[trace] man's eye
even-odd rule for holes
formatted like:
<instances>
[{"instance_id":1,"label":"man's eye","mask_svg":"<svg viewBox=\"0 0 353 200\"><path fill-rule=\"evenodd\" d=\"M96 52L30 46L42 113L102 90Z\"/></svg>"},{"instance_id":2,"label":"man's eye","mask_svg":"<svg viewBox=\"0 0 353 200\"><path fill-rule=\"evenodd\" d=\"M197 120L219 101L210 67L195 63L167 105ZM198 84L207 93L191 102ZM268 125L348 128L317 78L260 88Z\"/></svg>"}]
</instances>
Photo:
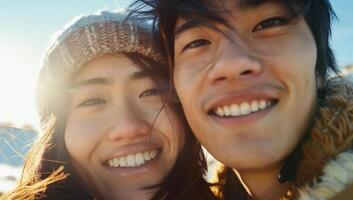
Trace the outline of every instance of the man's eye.
<instances>
[{"instance_id":1,"label":"man's eye","mask_svg":"<svg viewBox=\"0 0 353 200\"><path fill-rule=\"evenodd\" d=\"M282 26L288 24L289 20L289 19L281 17L275 17L264 20L257 25L254 27L253 32L258 31L264 29L271 28L279 26Z\"/></svg>"},{"instance_id":2,"label":"man's eye","mask_svg":"<svg viewBox=\"0 0 353 200\"><path fill-rule=\"evenodd\" d=\"M196 40L195 40L187 44L183 49L183 51L188 49L195 48L205 45L208 45L212 43L208 40L204 39L198 39Z\"/></svg>"},{"instance_id":3,"label":"man's eye","mask_svg":"<svg viewBox=\"0 0 353 200\"><path fill-rule=\"evenodd\" d=\"M102 104L105 104L106 102L105 100L97 98L92 98L94 99L89 99L84 101L80 103L79 103L77 107L85 107L94 106Z\"/></svg>"},{"instance_id":4,"label":"man's eye","mask_svg":"<svg viewBox=\"0 0 353 200\"><path fill-rule=\"evenodd\" d=\"M161 91L157 89L153 88L154 89L149 89L142 92L139 96L139 98L151 96L158 95L162 92Z\"/></svg>"}]
</instances>

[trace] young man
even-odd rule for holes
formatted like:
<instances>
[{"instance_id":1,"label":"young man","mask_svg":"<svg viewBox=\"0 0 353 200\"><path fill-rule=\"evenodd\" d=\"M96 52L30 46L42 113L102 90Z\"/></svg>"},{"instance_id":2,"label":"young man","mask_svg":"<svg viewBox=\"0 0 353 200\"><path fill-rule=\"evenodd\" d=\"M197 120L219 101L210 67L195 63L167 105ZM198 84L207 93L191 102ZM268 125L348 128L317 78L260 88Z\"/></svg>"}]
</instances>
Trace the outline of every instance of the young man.
<instances>
[{"instance_id":1,"label":"young man","mask_svg":"<svg viewBox=\"0 0 353 200\"><path fill-rule=\"evenodd\" d=\"M142 1L153 8L145 13L154 14L170 64L174 85L188 121L195 135L210 153L221 162L238 172L248 191L244 198L261 199L329 199L353 182L353 154L350 150L353 136L353 92L352 85L339 78L330 79L330 72L338 72L329 43L331 21L333 14L329 1L325 0L272 1L228 0L213 1L209 0L168 0L154 1ZM231 191L245 191L227 183L222 196L229 199Z\"/></svg>"}]
</instances>

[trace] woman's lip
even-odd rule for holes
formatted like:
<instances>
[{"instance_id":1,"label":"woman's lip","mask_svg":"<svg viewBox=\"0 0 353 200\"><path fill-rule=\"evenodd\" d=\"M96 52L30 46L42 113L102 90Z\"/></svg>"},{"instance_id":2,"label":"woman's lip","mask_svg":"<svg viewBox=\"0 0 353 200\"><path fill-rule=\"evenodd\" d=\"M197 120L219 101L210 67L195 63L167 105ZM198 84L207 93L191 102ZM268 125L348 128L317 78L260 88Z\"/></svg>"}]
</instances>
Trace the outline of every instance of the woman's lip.
<instances>
[{"instance_id":1,"label":"woman's lip","mask_svg":"<svg viewBox=\"0 0 353 200\"><path fill-rule=\"evenodd\" d=\"M120 157L121 159L122 157L124 161L121 161L121 162L126 163L121 166L122 168L127 167L128 163L127 163L129 158L134 160L134 162L138 162L137 159L140 159L141 161L141 157L147 164L148 161L152 161L152 160L156 159L157 155L161 152L162 152L162 148L157 148L159 149L153 149L148 151L138 152L126 155L125 156L115 157L111 159L104 162L103 161L103 165L115 168L111 165L114 165L110 162L114 162L115 160L119 160L119 164L117 165L120 165ZM134 157L139 154L141 156L138 158ZM147 153L148 157L144 157L146 156L145 153ZM155 154L152 157L151 153ZM136 167L138 166L133 166Z\"/></svg>"},{"instance_id":2,"label":"woman's lip","mask_svg":"<svg viewBox=\"0 0 353 200\"><path fill-rule=\"evenodd\" d=\"M138 175L138 176L142 174L146 173L152 169L153 169L156 164L160 158L162 153L162 150L160 149L159 148L157 156L154 159L147 162L139 166L133 167L111 167L107 165L104 165L105 168L109 171L120 176L121 177L134 177Z\"/></svg>"},{"instance_id":3,"label":"woman's lip","mask_svg":"<svg viewBox=\"0 0 353 200\"><path fill-rule=\"evenodd\" d=\"M120 157L125 156L132 154L140 153L148 151L157 150L159 151L163 147L153 144L148 144L146 145L132 145L121 147L113 153L108 156L104 159L103 158L103 163L105 163L109 160Z\"/></svg>"}]
</instances>

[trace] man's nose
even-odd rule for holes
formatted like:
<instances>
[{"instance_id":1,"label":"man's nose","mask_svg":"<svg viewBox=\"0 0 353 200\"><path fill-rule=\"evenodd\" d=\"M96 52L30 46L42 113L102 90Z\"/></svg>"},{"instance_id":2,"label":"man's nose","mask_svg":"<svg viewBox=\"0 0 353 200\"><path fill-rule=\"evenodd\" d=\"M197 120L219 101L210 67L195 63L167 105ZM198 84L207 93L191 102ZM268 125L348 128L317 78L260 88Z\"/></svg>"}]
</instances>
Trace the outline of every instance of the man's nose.
<instances>
[{"instance_id":1,"label":"man's nose","mask_svg":"<svg viewBox=\"0 0 353 200\"><path fill-rule=\"evenodd\" d=\"M240 44L234 41L231 41L225 38L220 44L218 53L215 59L214 64L211 69L208 77L212 84L218 84L224 82L232 81L240 79L244 79L258 75L261 72L262 68L260 60L256 56L256 55L252 53L251 49L246 46L246 44Z\"/></svg>"}]
</instances>

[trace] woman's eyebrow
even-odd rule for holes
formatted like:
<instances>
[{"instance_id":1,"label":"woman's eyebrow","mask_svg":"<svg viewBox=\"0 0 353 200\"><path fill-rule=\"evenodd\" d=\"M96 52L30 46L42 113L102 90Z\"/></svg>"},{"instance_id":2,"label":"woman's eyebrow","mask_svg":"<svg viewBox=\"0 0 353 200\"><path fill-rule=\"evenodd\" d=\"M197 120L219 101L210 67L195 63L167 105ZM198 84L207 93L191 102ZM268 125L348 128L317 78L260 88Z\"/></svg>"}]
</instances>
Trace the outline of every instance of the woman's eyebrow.
<instances>
[{"instance_id":1,"label":"woman's eyebrow","mask_svg":"<svg viewBox=\"0 0 353 200\"><path fill-rule=\"evenodd\" d=\"M69 89L70 90L75 90L83 88L81 87L86 87L96 85L107 85L112 83L112 81L107 79L108 78L100 77L94 77L96 78L91 78L80 80L74 83Z\"/></svg>"},{"instance_id":2,"label":"woman's eyebrow","mask_svg":"<svg viewBox=\"0 0 353 200\"><path fill-rule=\"evenodd\" d=\"M105 77L95 77L93 78L89 78L81 80L78 81L72 84L69 88L69 90L76 90L81 89L84 87L101 85L104 86L108 85L113 84L113 80L109 79ZM146 78L151 77L153 73L154 72L150 71L142 70L144 71L139 71L132 73L129 77L130 80L134 80Z\"/></svg>"},{"instance_id":3,"label":"woman's eyebrow","mask_svg":"<svg viewBox=\"0 0 353 200\"><path fill-rule=\"evenodd\" d=\"M153 76L152 75L153 73L157 73L152 71L146 70L141 70L143 71L138 71L131 74L129 79L132 80L136 80L145 78L149 78Z\"/></svg>"}]
</instances>

